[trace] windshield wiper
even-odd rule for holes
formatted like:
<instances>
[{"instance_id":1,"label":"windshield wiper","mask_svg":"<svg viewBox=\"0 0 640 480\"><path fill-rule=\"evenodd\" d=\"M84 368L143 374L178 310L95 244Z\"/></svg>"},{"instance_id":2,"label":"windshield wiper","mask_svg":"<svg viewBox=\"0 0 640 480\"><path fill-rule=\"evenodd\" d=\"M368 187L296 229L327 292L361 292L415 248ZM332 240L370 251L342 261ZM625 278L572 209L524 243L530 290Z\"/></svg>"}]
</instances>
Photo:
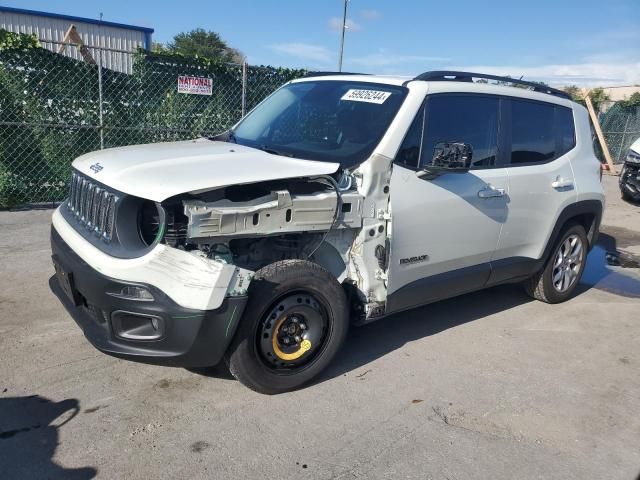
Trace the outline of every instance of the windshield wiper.
<instances>
[{"instance_id":1,"label":"windshield wiper","mask_svg":"<svg viewBox=\"0 0 640 480\"><path fill-rule=\"evenodd\" d=\"M231 129L216 135L207 137L209 140L214 141L232 142L237 144L235 133Z\"/></svg>"},{"instance_id":2,"label":"windshield wiper","mask_svg":"<svg viewBox=\"0 0 640 480\"><path fill-rule=\"evenodd\" d=\"M293 154L279 151L272 148L268 145L262 145L258 148L268 153L276 155L284 156L292 158L295 158Z\"/></svg>"}]
</instances>

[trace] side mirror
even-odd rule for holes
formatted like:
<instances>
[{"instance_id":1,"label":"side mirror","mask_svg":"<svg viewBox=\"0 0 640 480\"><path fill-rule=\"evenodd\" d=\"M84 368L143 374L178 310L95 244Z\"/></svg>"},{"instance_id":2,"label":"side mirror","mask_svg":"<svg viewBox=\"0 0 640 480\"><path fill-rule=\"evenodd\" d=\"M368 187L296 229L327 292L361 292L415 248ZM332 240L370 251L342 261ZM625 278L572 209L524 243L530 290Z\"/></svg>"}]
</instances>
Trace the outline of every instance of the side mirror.
<instances>
[{"instance_id":1,"label":"side mirror","mask_svg":"<svg viewBox=\"0 0 640 480\"><path fill-rule=\"evenodd\" d=\"M440 142L435 145L432 157L431 163L426 165L415 174L422 178L431 179L446 173L465 173L470 169L473 155L472 146L462 142Z\"/></svg>"}]
</instances>

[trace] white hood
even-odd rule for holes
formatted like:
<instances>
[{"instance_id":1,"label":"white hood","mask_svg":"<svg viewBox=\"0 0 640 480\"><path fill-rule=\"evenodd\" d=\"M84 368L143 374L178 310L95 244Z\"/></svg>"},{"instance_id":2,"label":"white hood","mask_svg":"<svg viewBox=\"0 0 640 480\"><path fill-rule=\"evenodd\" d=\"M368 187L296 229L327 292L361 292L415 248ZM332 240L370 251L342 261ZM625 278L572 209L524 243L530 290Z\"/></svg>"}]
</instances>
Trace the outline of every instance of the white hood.
<instances>
[{"instance_id":1,"label":"white hood","mask_svg":"<svg viewBox=\"0 0 640 480\"><path fill-rule=\"evenodd\" d=\"M638 138L629 148L638 154L640 154L640 138Z\"/></svg>"},{"instance_id":2,"label":"white hood","mask_svg":"<svg viewBox=\"0 0 640 480\"><path fill-rule=\"evenodd\" d=\"M84 174L110 187L125 193L155 201L162 201L177 194L200 191L238 184L335 173L340 164L297 159L270 154L260 150L231 143L199 139L186 141L139 145L108 149L89 153L77 158L72 166Z\"/></svg>"}]
</instances>

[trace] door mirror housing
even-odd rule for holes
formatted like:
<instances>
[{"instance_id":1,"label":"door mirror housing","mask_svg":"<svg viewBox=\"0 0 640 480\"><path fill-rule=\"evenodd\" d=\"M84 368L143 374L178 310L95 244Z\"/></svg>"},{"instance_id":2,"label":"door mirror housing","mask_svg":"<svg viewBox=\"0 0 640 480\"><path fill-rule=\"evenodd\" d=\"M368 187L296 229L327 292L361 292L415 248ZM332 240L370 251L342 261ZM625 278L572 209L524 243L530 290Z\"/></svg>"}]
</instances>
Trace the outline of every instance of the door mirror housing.
<instances>
[{"instance_id":1,"label":"door mirror housing","mask_svg":"<svg viewBox=\"0 0 640 480\"><path fill-rule=\"evenodd\" d=\"M465 173L470 170L473 155L473 151L471 145L463 142L440 142L435 145L432 157L431 163L426 165L416 173L419 177L429 179L448 173Z\"/></svg>"}]
</instances>

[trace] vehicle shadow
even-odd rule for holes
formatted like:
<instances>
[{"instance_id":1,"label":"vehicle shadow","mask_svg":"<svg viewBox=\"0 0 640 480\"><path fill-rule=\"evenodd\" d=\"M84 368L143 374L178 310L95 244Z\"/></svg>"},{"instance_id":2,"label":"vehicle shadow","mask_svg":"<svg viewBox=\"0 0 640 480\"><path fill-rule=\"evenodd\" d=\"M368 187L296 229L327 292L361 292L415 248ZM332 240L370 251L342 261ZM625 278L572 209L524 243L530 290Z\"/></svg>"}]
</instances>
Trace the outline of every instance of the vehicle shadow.
<instances>
[{"instance_id":1,"label":"vehicle shadow","mask_svg":"<svg viewBox=\"0 0 640 480\"><path fill-rule=\"evenodd\" d=\"M355 370L403 346L411 341L434 335L446 330L533 301L518 285L504 285L438 302L422 307L393 315L362 327L350 329L346 344L348 348L343 348L336 358L315 383L319 383Z\"/></svg>"},{"instance_id":2,"label":"vehicle shadow","mask_svg":"<svg viewBox=\"0 0 640 480\"><path fill-rule=\"evenodd\" d=\"M356 370L374 360L402 347L409 342L436 334L451 328L534 301L523 290L519 285L502 285L488 289L441 301L408 311L396 314L364 326L351 328L346 344L328 368L312 383L320 383ZM640 297L640 280L621 273L620 269L609 265L606 258L607 252L616 252L618 242L614 236L601 232L597 244L589 255L582 280L574 292L574 296L579 296L593 288L628 297ZM218 366L209 368L189 369L194 373L214 378L234 379L222 361Z\"/></svg>"},{"instance_id":3,"label":"vehicle shadow","mask_svg":"<svg viewBox=\"0 0 640 480\"><path fill-rule=\"evenodd\" d=\"M36 395L25 397L0 397L0 476L7 479L30 478L65 479L78 480L93 479L98 472L94 467L74 468L65 468L52 461L59 442L59 429L74 418L80 410L79 401L75 399L68 399L58 402Z\"/></svg>"}]
</instances>

